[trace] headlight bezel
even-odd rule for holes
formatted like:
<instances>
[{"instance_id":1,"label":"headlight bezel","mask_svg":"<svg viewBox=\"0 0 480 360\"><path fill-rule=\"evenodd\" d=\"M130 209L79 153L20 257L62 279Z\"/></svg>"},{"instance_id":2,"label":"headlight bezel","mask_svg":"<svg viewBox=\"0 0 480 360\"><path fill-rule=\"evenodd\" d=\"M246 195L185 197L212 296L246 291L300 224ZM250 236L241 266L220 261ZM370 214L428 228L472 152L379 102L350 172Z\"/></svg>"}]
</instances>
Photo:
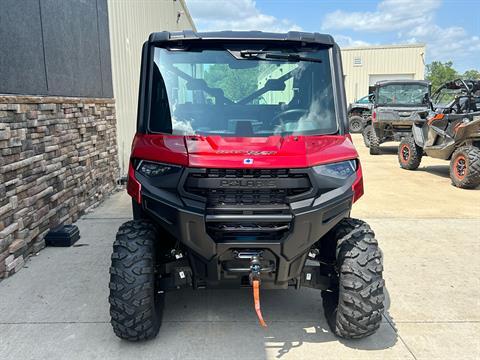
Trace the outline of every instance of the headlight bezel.
<instances>
[{"instance_id":1,"label":"headlight bezel","mask_svg":"<svg viewBox=\"0 0 480 360\"><path fill-rule=\"evenodd\" d=\"M140 160L136 167L136 170L139 174L148 178L154 178L161 177L176 173L181 170L181 166L170 164L153 161L147 160Z\"/></svg>"},{"instance_id":2,"label":"headlight bezel","mask_svg":"<svg viewBox=\"0 0 480 360\"><path fill-rule=\"evenodd\" d=\"M357 172L358 167L358 163L357 159L350 159L341 161L317 165L313 167L313 170L317 176L323 176L340 180L345 180Z\"/></svg>"}]
</instances>

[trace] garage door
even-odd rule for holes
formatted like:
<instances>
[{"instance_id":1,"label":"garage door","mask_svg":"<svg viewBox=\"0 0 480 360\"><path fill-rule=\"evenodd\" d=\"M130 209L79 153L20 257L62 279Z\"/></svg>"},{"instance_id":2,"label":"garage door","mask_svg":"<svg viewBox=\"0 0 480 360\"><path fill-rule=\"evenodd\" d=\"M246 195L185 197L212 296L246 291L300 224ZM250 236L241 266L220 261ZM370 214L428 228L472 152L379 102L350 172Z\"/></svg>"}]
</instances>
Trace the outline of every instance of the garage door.
<instances>
[{"instance_id":1,"label":"garage door","mask_svg":"<svg viewBox=\"0 0 480 360\"><path fill-rule=\"evenodd\" d=\"M369 75L369 86L371 87L375 85L378 81L387 80L399 80L414 79L414 74L376 74L372 75Z\"/></svg>"}]
</instances>

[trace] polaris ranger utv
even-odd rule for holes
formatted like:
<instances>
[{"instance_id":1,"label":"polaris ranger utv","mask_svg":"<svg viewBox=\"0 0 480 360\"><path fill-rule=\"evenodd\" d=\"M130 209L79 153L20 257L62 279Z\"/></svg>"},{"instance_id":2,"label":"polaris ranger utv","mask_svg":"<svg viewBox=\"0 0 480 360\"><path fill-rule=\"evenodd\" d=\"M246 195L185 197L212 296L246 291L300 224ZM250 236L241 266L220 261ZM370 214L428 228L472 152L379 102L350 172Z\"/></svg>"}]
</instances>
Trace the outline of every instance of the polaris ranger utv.
<instances>
[{"instance_id":1,"label":"polaris ranger utv","mask_svg":"<svg viewBox=\"0 0 480 360\"><path fill-rule=\"evenodd\" d=\"M363 132L363 136L365 144L370 150L370 155L377 155L381 153L380 146L383 142L392 141L398 141L407 136L411 135L412 124L417 119L425 119L430 109L430 86L427 81L415 80L389 80L378 82L375 87L375 93L373 111L372 109L371 123L366 126Z\"/></svg>"},{"instance_id":2,"label":"polaris ranger utv","mask_svg":"<svg viewBox=\"0 0 480 360\"><path fill-rule=\"evenodd\" d=\"M349 217L352 205L363 195L362 171L357 153L349 136L340 52L332 37L327 35L293 32L282 34L255 32L224 32L198 33L185 31L178 33L161 32L152 34L143 46L137 128L133 142L126 190L132 198L134 220L120 226L113 247L109 298L112 327L120 338L134 341L153 338L159 332L163 299L166 291L184 288L251 288L256 312L261 325L265 326L260 306L259 290L309 287L321 290L325 314L332 331L342 338L362 338L375 332L380 325L384 308L382 256L372 230L366 223Z\"/></svg>"},{"instance_id":3,"label":"polaris ranger utv","mask_svg":"<svg viewBox=\"0 0 480 360\"><path fill-rule=\"evenodd\" d=\"M480 183L480 80L465 80L457 79L441 86L432 97L436 111L430 115L427 120L419 119L415 121L412 132L413 136L404 138L399 145L398 158L400 166L405 169L414 170L418 168L424 154L436 158L450 160L450 177L454 186L470 189L478 187Z\"/></svg>"},{"instance_id":4,"label":"polaris ranger utv","mask_svg":"<svg viewBox=\"0 0 480 360\"><path fill-rule=\"evenodd\" d=\"M371 112L373 105L374 94L372 93L354 102L349 105L347 110L349 121L349 129L351 133L362 133L367 123L371 123Z\"/></svg>"}]
</instances>

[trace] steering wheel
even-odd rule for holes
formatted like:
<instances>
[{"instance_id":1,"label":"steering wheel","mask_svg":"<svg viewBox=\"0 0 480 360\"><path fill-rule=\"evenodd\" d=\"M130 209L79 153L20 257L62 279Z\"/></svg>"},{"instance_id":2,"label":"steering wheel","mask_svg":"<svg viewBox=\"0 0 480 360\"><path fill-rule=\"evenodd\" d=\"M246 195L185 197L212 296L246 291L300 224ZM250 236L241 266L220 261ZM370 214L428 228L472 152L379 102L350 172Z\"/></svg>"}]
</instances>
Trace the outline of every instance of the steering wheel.
<instances>
[{"instance_id":1,"label":"steering wheel","mask_svg":"<svg viewBox=\"0 0 480 360\"><path fill-rule=\"evenodd\" d=\"M271 123L277 122L276 121L280 118L286 116L290 116L294 114L299 114L304 115L309 112L305 109L300 109L296 108L298 109L291 109L283 111L276 115L271 119Z\"/></svg>"}]
</instances>

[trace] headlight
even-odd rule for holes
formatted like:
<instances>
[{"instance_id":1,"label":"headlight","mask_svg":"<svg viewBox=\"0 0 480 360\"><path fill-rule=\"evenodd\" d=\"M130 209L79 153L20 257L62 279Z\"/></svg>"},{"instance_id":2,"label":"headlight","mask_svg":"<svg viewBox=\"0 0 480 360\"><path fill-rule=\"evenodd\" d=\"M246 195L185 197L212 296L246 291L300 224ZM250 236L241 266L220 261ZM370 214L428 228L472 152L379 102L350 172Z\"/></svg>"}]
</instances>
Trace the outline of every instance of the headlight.
<instances>
[{"instance_id":1,"label":"headlight","mask_svg":"<svg viewBox=\"0 0 480 360\"><path fill-rule=\"evenodd\" d=\"M320 175L342 179L346 179L350 176L356 172L357 166L356 160L349 160L335 163L320 165L313 167L314 171L319 175Z\"/></svg>"},{"instance_id":2,"label":"headlight","mask_svg":"<svg viewBox=\"0 0 480 360\"><path fill-rule=\"evenodd\" d=\"M141 161L137 167L137 171L141 174L149 177L153 177L167 175L179 171L180 167L172 165L157 163L146 161Z\"/></svg>"}]
</instances>

